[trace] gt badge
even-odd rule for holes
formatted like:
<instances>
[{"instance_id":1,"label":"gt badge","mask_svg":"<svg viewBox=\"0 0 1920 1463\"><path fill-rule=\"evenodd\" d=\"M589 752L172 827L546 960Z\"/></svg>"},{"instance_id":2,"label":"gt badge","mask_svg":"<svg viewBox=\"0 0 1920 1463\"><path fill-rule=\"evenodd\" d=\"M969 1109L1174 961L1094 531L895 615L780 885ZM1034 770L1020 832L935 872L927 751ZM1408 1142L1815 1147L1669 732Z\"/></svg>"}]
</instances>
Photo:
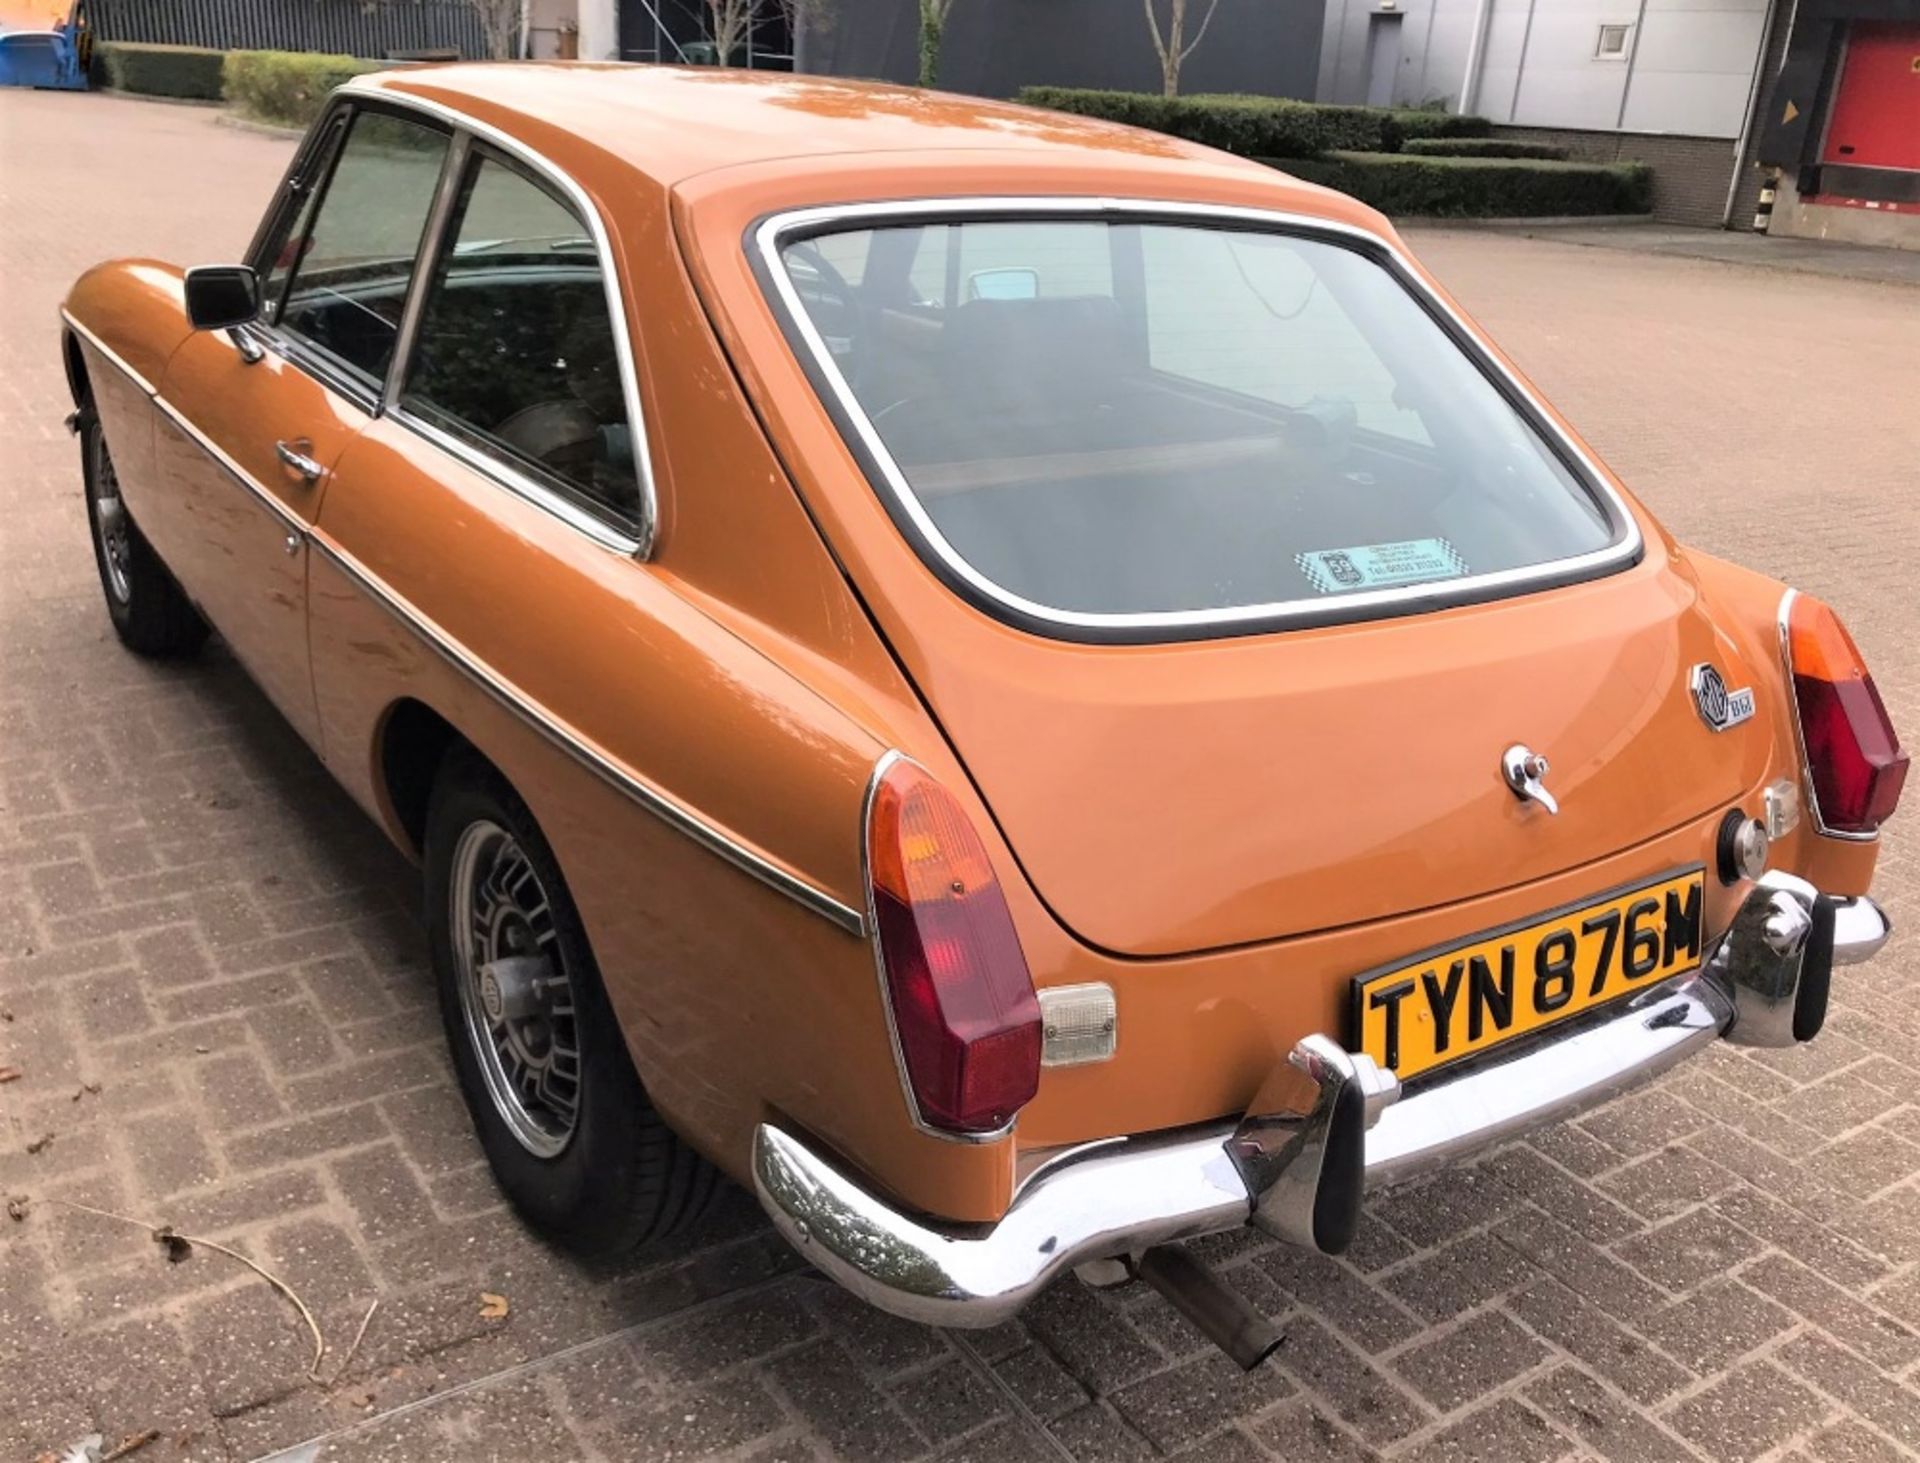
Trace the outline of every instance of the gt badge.
<instances>
[{"instance_id":1,"label":"gt badge","mask_svg":"<svg viewBox=\"0 0 1920 1463\"><path fill-rule=\"evenodd\" d=\"M1717 669L1711 663L1700 663L1693 667L1690 680L1692 693L1698 713L1710 730L1720 732L1746 721L1754 715L1755 701L1752 688L1729 690Z\"/></svg>"}]
</instances>

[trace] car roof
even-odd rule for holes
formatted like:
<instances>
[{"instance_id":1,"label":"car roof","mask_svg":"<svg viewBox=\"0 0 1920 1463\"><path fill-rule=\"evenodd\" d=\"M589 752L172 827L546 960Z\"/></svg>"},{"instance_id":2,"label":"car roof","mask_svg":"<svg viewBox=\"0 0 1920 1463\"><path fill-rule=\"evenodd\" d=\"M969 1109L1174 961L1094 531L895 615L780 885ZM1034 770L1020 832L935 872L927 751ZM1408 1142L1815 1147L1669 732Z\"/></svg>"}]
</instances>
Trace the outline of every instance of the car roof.
<instances>
[{"instance_id":1,"label":"car roof","mask_svg":"<svg viewBox=\"0 0 1920 1463\"><path fill-rule=\"evenodd\" d=\"M1023 172L1056 178L1079 163L1110 178L1117 166L1144 176L1218 173L1245 184L1250 174L1290 185L1299 202L1332 196L1261 165L1171 137L1064 113L907 87L780 72L614 63L529 62L448 64L391 70L355 79L352 91L410 95L454 109L561 160L580 143L621 162L666 189L720 169L831 157L842 160L870 154L877 169L910 164L928 174L931 192L944 165L991 153L1012 187Z\"/></svg>"}]
</instances>

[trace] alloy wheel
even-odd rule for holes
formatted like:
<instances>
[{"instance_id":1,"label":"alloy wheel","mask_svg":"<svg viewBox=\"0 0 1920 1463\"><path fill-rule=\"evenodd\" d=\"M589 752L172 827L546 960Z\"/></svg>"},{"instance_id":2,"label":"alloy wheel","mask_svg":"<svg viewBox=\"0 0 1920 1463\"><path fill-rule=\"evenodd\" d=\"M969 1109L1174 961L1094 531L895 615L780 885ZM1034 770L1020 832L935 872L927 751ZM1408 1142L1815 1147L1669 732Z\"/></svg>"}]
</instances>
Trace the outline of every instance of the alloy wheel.
<instances>
[{"instance_id":1,"label":"alloy wheel","mask_svg":"<svg viewBox=\"0 0 1920 1463\"><path fill-rule=\"evenodd\" d=\"M551 901L526 853L509 831L492 821L476 820L460 832L451 863L449 929L466 1029L494 1106L517 1141L534 1155L548 1159L563 1151L578 1125L581 1091L581 1054L576 993L556 929Z\"/></svg>"},{"instance_id":2,"label":"alloy wheel","mask_svg":"<svg viewBox=\"0 0 1920 1463\"><path fill-rule=\"evenodd\" d=\"M88 497L93 529L100 545L108 592L121 606L130 603L132 595L130 572L131 553L130 528L115 469L102 432L96 426L89 445L93 458Z\"/></svg>"}]
</instances>

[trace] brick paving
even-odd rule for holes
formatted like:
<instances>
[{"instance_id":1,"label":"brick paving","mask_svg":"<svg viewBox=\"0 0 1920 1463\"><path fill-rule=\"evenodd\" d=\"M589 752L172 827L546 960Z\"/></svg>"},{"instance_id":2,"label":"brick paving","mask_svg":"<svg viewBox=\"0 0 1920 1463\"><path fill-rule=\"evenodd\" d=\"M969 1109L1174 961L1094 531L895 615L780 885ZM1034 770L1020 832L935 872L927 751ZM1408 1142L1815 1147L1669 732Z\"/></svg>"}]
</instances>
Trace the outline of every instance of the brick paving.
<instances>
[{"instance_id":1,"label":"brick paving","mask_svg":"<svg viewBox=\"0 0 1920 1463\"><path fill-rule=\"evenodd\" d=\"M1901 933L1877 964L1840 972L1829 1030L1809 1049L1749 1055L1722 1048L1649 1089L1438 1180L1381 1197L1349 1258L1336 1263L1236 1233L1201 1244L1289 1333L1272 1364L1243 1377L1151 1294L1056 1287L1017 1324L963 1337L890 1321L808 1276L736 1194L697 1243L600 1270L549 1253L500 1206L450 1083L414 915L415 882L216 644L197 665L155 668L119 651L98 602L55 348L54 302L84 263L120 252L201 261L237 255L289 145L217 126L208 112L110 98L0 93L0 860L16 896L0 903L0 1060L25 1072L0 1090L0 1193L32 1196L24 1220L0 1220L0 1459L27 1458L87 1433L165 1432L140 1458L250 1460L320 1437L323 1459L964 1458L1556 1459L1864 1460L1913 1456L1920 1443L1920 1023L1920 941ZM1474 233L1419 232L1425 256L1684 538L1795 581L1843 609L1910 737L1920 737L1916 367L1920 290ZM54 1204L61 1198L166 1222L237 1248L283 1275L311 1302L334 1348L312 1383L307 1339L285 1302L241 1267L207 1251L172 1266L139 1230ZM1920 918L1912 808L1883 854L1881 891L1898 921ZM335 1379L348 1340L375 1297L381 1302L354 1363ZM507 1298L505 1317L482 1315L481 1291Z\"/></svg>"}]
</instances>

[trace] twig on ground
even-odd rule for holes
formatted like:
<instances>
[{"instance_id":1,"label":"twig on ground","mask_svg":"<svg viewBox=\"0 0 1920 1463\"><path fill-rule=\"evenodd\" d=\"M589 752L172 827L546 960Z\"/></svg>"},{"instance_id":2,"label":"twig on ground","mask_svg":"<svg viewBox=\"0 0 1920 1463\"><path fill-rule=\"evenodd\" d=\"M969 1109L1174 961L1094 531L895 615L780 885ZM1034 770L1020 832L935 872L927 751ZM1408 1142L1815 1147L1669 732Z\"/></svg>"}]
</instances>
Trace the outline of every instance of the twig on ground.
<instances>
[{"instance_id":1,"label":"twig on ground","mask_svg":"<svg viewBox=\"0 0 1920 1463\"><path fill-rule=\"evenodd\" d=\"M137 1433L129 1435L110 1451L102 1455L99 1463L113 1463L117 1460L122 1459L158 1440L161 1435L160 1430L150 1428Z\"/></svg>"},{"instance_id":2,"label":"twig on ground","mask_svg":"<svg viewBox=\"0 0 1920 1463\"><path fill-rule=\"evenodd\" d=\"M366 1334L375 1311L379 1308L380 1301L377 1297L370 1305L347 1352L327 1384L330 1387L338 1383L348 1370Z\"/></svg>"},{"instance_id":3,"label":"twig on ground","mask_svg":"<svg viewBox=\"0 0 1920 1463\"><path fill-rule=\"evenodd\" d=\"M155 1242L167 1246L172 1257L176 1243L201 1246L222 1254L248 1267L282 1294L295 1306L313 1337L314 1355L308 1369L309 1380L320 1381L318 1366L325 1351L324 1336L312 1312L303 1299L285 1281L244 1254L217 1242L178 1232L170 1226L160 1225L74 1201L54 1198L48 1201L76 1210L146 1229Z\"/></svg>"}]
</instances>

